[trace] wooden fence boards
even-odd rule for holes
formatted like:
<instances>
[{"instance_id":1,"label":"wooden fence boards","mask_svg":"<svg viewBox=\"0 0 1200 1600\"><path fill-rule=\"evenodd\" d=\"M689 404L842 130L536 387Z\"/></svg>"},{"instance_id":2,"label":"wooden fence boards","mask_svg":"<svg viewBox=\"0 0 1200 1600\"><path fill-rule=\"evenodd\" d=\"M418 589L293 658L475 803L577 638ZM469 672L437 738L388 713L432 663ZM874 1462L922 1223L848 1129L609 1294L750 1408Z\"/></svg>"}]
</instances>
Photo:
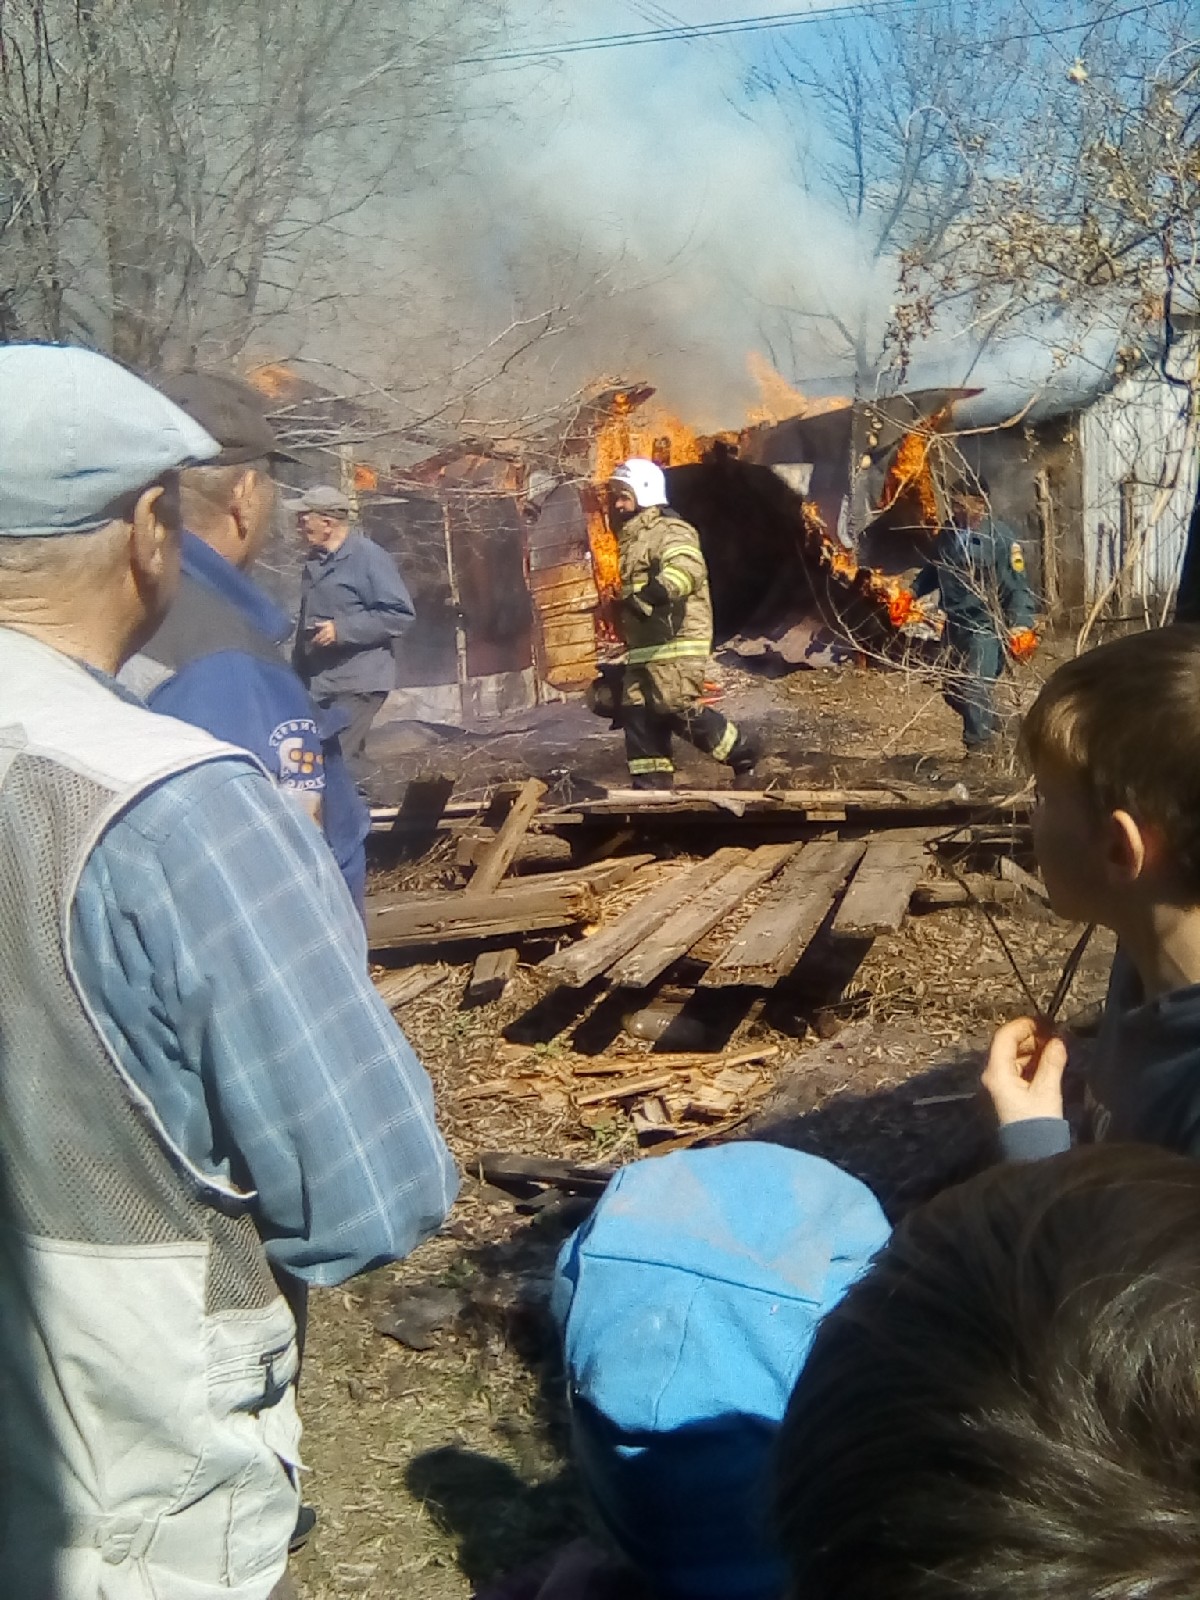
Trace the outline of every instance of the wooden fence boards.
<instances>
[{"instance_id":1,"label":"wooden fence boards","mask_svg":"<svg viewBox=\"0 0 1200 1600\"><path fill-rule=\"evenodd\" d=\"M743 854L743 860L732 862L694 898L690 898L634 948L610 968L609 977L615 985L643 988L686 952L742 902L743 898L769 879L801 848L797 842L761 846Z\"/></svg>"},{"instance_id":2,"label":"wooden fence boards","mask_svg":"<svg viewBox=\"0 0 1200 1600\"><path fill-rule=\"evenodd\" d=\"M861 862L834 919L832 930L835 937L872 936L899 928L907 911L915 887L925 874L928 858L925 848L926 833L921 829L908 832L899 831L871 839Z\"/></svg>"},{"instance_id":3,"label":"wooden fence boards","mask_svg":"<svg viewBox=\"0 0 1200 1600\"><path fill-rule=\"evenodd\" d=\"M806 845L784 870L769 900L754 913L751 919L702 977L701 986L718 987L741 985L771 987L794 966L802 952L824 920L833 899L868 848L862 841L832 842L818 841Z\"/></svg>"},{"instance_id":4,"label":"wooden fence boards","mask_svg":"<svg viewBox=\"0 0 1200 1600\"><path fill-rule=\"evenodd\" d=\"M537 969L544 978L573 987L581 987L605 971L655 929L679 907L690 901L711 882L749 854L746 850L727 846L688 870L677 873L651 891L611 924L575 945L565 948L543 961Z\"/></svg>"}]
</instances>

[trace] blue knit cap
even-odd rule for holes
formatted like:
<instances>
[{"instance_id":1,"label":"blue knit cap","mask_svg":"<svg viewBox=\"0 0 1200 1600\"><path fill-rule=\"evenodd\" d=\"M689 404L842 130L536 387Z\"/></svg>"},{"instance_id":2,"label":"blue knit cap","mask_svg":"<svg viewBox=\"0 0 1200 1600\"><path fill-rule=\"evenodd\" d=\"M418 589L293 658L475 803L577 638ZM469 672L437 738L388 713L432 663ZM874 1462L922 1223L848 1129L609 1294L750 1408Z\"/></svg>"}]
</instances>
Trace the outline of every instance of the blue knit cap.
<instances>
[{"instance_id":1,"label":"blue knit cap","mask_svg":"<svg viewBox=\"0 0 1200 1600\"><path fill-rule=\"evenodd\" d=\"M834 1306L888 1238L889 1227L876 1199L862 1183L822 1159L765 1143L741 1142L634 1163L615 1176L588 1222L564 1246L558 1259L552 1306L564 1340L579 1463L598 1510L625 1553L669 1600L772 1600L783 1592L784 1574L768 1534L773 1440L822 1315Z\"/></svg>"}]
</instances>

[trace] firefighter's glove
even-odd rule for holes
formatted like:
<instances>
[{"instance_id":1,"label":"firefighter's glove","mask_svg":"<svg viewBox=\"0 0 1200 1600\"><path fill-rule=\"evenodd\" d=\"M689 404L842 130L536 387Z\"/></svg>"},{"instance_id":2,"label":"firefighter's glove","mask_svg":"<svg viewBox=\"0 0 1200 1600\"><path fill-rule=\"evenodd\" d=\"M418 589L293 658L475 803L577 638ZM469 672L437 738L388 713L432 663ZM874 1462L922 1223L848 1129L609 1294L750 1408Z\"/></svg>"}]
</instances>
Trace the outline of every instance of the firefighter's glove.
<instances>
[{"instance_id":1,"label":"firefighter's glove","mask_svg":"<svg viewBox=\"0 0 1200 1600\"><path fill-rule=\"evenodd\" d=\"M1021 628L1011 632L1009 639L1009 650L1014 659L1018 661L1026 661L1032 657L1038 646L1038 637L1032 628Z\"/></svg>"},{"instance_id":2,"label":"firefighter's glove","mask_svg":"<svg viewBox=\"0 0 1200 1600\"><path fill-rule=\"evenodd\" d=\"M627 598L627 604L638 616L648 619L656 609L668 606L672 603L673 596L658 576L654 576Z\"/></svg>"}]
</instances>

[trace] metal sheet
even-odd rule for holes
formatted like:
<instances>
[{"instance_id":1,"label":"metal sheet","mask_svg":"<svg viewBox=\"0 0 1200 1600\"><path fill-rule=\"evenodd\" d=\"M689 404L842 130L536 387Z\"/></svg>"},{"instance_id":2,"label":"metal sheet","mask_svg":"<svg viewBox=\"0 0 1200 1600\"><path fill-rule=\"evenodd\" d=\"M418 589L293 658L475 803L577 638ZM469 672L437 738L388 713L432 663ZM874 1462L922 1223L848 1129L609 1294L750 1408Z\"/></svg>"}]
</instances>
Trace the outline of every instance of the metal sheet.
<instances>
[{"instance_id":1,"label":"metal sheet","mask_svg":"<svg viewBox=\"0 0 1200 1600\"><path fill-rule=\"evenodd\" d=\"M1125 378L1085 410L1079 423L1083 464L1083 529L1086 599L1090 604L1112 587L1111 612L1161 622L1177 584L1196 487L1196 440L1187 423L1187 389L1146 367ZM1176 378L1195 368L1200 342L1194 336L1176 349L1171 369Z\"/></svg>"}]
</instances>

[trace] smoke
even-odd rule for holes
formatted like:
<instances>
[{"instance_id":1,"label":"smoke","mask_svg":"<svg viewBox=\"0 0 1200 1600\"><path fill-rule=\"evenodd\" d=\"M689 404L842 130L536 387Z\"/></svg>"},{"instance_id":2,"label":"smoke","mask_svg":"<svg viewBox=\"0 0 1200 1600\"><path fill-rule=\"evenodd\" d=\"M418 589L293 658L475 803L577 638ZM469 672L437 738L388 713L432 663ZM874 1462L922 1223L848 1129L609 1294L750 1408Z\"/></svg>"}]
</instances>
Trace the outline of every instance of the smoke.
<instances>
[{"instance_id":1,"label":"smoke","mask_svg":"<svg viewBox=\"0 0 1200 1600\"><path fill-rule=\"evenodd\" d=\"M739 426L758 396L746 360L757 351L806 392L848 392L858 366L878 358L897 282L894 261L875 261L834 198L820 199L802 180L823 138L821 104L782 103L762 89L758 35L583 52L526 64L462 63L455 159L342 220L334 249L310 264L305 320L292 322L296 350L387 391L399 424L430 417L491 436L515 433L601 376L650 381L670 408L701 429ZM1012 382L998 405L1062 376L1045 334L979 356L971 337L950 331L928 346L908 375L909 385ZM509 0L511 43L539 43L644 28L650 0L629 0L621 7L585 0L554 10L538 0ZM739 0L686 0L688 23L736 13ZM796 48L823 48L826 29L806 26L793 35ZM746 14L761 14L769 0L740 0ZM773 0L775 10L795 11L799 0ZM1086 388L1088 379L1073 368L1066 380Z\"/></svg>"},{"instance_id":2,"label":"smoke","mask_svg":"<svg viewBox=\"0 0 1200 1600\"><path fill-rule=\"evenodd\" d=\"M853 363L830 314L848 315L879 341L893 288L889 272L862 259L853 231L832 207L808 196L798 178L798 131L774 100L746 87L753 59L740 38L587 52L519 66L463 65L465 142L454 169L390 202L385 198L341 224L336 266L322 285L310 275L307 319L294 338L303 356L362 372L369 381L406 393L415 412L442 390L469 391L463 414L493 426L532 415L604 375L647 378L671 407L700 427L737 426L757 397L746 359L757 350L789 374L845 388ZM649 27L637 9L588 3L554 14L536 0L511 0L512 40L538 42ZM738 0L687 0L687 22L736 13ZM747 14L762 14L763 0L746 1ZM776 0L776 9L795 11L797 0Z\"/></svg>"}]
</instances>

